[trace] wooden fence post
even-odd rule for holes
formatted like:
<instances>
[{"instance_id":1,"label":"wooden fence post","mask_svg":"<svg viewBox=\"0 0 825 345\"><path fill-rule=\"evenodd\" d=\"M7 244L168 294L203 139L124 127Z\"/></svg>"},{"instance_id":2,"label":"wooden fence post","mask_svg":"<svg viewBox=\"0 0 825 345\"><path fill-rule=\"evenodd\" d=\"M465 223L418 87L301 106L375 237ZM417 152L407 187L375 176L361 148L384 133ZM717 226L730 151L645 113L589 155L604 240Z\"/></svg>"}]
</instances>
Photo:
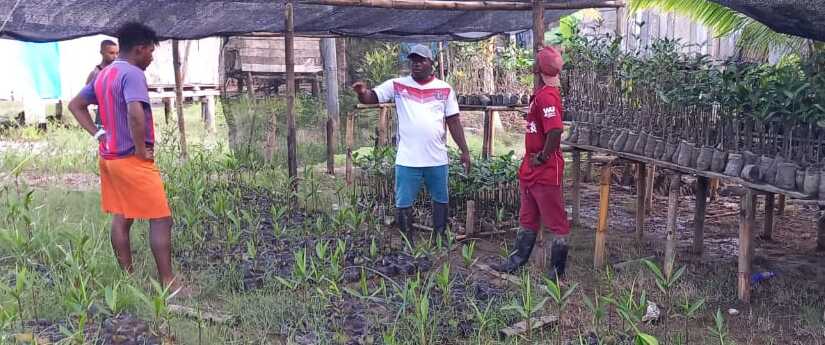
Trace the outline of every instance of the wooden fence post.
<instances>
[{"instance_id":1,"label":"wooden fence post","mask_svg":"<svg viewBox=\"0 0 825 345\"><path fill-rule=\"evenodd\" d=\"M677 225L678 211L679 195L681 180L681 176L679 173L675 173L671 178L669 189L666 230L666 244L664 264L664 272L666 276L671 276L675 262L676 248L676 243L675 234Z\"/></svg>"},{"instance_id":2,"label":"wooden fence post","mask_svg":"<svg viewBox=\"0 0 825 345\"><path fill-rule=\"evenodd\" d=\"M346 139L346 180L348 185L351 185L353 181L353 174L352 170L353 162L353 148L355 113L350 111L347 116L346 131L345 135Z\"/></svg>"},{"instance_id":3,"label":"wooden fence post","mask_svg":"<svg viewBox=\"0 0 825 345\"><path fill-rule=\"evenodd\" d=\"M696 204L694 218L694 229L693 248L693 252L698 255L701 255L703 251L704 231L704 227L706 211L708 189L709 187L709 179L706 177L701 176L697 177L696 194L695 192Z\"/></svg>"},{"instance_id":4,"label":"wooden fence post","mask_svg":"<svg viewBox=\"0 0 825 345\"><path fill-rule=\"evenodd\" d=\"M465 236L469 236L475 233L475 200L468 200L466 206L466 219Z\"/></svg>"},{"instance_id":5,"label":"wooden fence post","mask_svg":"<svg viewBox=\"0 0 825 345\"><path fill-rule=\"evenodd\" d=\"M766 240L772 240L772 233L774 226L775 198L775 194L771 193L765 194L765 213L764 218L763 231L760 238Z\"/></svg>"},{"instance_id":6,"label":"wooden fence post","mask_svg":"<svg viewBox=\"0 0 825 345\"><path fill-rule=\"evenodd\" d=\"M580 209L581 203L580 199L581 189L581 151L575 148L572 153L573 162L572 173L573 184L572 199L572 225L577 227L581 224L580 217Z\"/></svg>"},{"instance_id":7,"label":"wooden fence post","mask_svg":"<svg viewBox=\"0 0 825 345\"><path fill-rule=\"evenodd\" d=\"M181 158L186 159L187 157L187 148L185 130L185 122L183 108L183 93L182 88L183 78L181 70L180 54L179 49L179 40L172 40L173 65L175 81L176 107L178 118L178 124L180 136L180 140Z\"/></svg>"},{"instance_id":8,"label":"wooden fence post","mask_svg":"<svg viewBox=\"0 0 825 345\"><path fill-rule=\"evenodd\" d=\"M637 173L636 182L637 186L636 191L637 195L636 212L636 237L640 242L644 236L644 230L646 211L647 197L646 199L647 186L646 188L647 180L647 168L645 163L637 163Z\"/></svg>"},{"instance_id":9,"label":"wooden fence post","mask_svg":"<svg viewBox=\"0 0 825 345\"><path fill-rule=\"evenodd\" d=\"M753 247L753 241L752 230L754 226L755 220L756 198L753 190L749 189L741 199L739 223L740 221L739 242L738 275L737 274L738 288L738 296L740 301L746 303L750 303L750 281Z\"/></svg>"},{"instance_id":10,"label":"wooden fence post","mask_svg":"<svg viewBox=\"0 0 825 345\"><path fill-rule=\"evenodd\" d=\"M600 197L598 222L596 230L594 257L594 267L599 269L605 266L606 262L605 258L606 244L606 237L608 229L608 219L609 193L611 178L611 164L607 163L602 167L599 193Z\"/></svg>"}]
</instances>

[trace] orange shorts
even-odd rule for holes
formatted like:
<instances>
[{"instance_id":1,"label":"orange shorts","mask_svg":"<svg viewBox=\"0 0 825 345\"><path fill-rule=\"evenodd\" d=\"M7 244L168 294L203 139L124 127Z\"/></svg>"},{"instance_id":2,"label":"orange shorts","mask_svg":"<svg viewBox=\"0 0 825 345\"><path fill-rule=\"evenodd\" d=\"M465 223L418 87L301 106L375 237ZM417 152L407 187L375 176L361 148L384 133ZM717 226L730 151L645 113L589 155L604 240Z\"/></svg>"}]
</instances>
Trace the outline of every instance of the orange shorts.
<instances>
[{"instance_id":1,"label":"orange shorts","mask_svg":"<svg viewBox=\"0 0 825 345\"><path fill-rule=\"evenodd\" d=\"M155 219L169 217L171 213L159 171L154 162L141 160L132 155L121 159L108 160L100 158L99 162L101 185L101 205L103 212L121 215L128 219Z\"/></svg>"}]
</instances>

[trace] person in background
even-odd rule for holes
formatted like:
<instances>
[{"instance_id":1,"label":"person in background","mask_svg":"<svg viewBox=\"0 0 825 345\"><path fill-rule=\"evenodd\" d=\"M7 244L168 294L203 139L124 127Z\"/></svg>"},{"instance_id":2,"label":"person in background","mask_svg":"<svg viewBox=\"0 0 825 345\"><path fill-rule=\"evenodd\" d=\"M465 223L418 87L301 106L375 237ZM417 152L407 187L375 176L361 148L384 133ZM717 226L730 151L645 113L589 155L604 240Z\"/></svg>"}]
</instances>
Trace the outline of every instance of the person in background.
<instances>
[{"instance_id":1,"label":"person in background","mask_svg":"<svg viewBox=\"0 0 825 345\"><path fill-rule=\"evenodd\" d=\"M520 196L519 229L515 245L515 250L506 261L493 267L502 272L513 273L527 263L542 225L552 234L550 278L558 280L564 275L568 253L567 238L570 232L570 228L565 208L562 188L564 168L564 161L560 146L563 129L562 117L563 113L562 102L559 87L559 74L563 66L563 60L559 51L552 47L544 47L538 53L534 67L542 78L539 88L534 91L527 118L525 133L525 146L526 152L519 170Z\"/></svg>"},{"instance_id":2,"label":"person in background","mask_svg":"<svg viewBox=\"0 0 825 345\"><path fill-rule=\"evenodd\" d=\"M156 264L160 282L176 294L181 291L182 286L173 273L171 258L171 237L172 217L159 171L154 162L154 128L147 83L144 72L153 60L153 53L159 42L157 35L151 28L139 23L127 23L118 29L117 35L121 49L116 60L99 72L92 83L85 86L69 105L69 109L82 127L94 137L99 147L99 164L101 184L101 205L104 212L113 214L111 241L117 261L124 270L131 273L133 269L129 233L135 219L148 219L150 228L150 245ZM88 111L89 104L99 104L102 129L96 127Z\"/></svg>"},{"instance_id":3,"label":"person in background","mask_svg":"<svg viewBox=\"0 0 825 345\"><path fill-rule=\"evenodd\" d=\"M361 103L367 104L394 101L398 117L398 147L395 165L395 185L397 216L397 222L402 233L408 241L413 242L412 225L412 207L423 180L432 199L432 211L434 235L432 239L433 243L444 243L446 226L448 219L448 155L445 123L462 154L460 158L465 170L469 172L471 160L460 119L456 93L450 85L434 76L433 55L430 49L423 45L414 45L408 55L411 73L409 76L388 80L371 90L362 82L357 82L352 86Z\"/></svg>"},{"instance_id":4,"label":"person in background","mask_svg":"<svg viewBox=\"0 0 825 345\"><path fill-rule=\"evenodd\" d=\"M119 52L119 48L117 44L110 40L103 40L100 44L100 48L101 62L97 65L94 68L89 74L85 84L87 85L93 82L100 71L112 63L117 57ZM95 109L95 119L94 123L101 129L100 113L98 109Z\"/></svg>"}]
</instances>

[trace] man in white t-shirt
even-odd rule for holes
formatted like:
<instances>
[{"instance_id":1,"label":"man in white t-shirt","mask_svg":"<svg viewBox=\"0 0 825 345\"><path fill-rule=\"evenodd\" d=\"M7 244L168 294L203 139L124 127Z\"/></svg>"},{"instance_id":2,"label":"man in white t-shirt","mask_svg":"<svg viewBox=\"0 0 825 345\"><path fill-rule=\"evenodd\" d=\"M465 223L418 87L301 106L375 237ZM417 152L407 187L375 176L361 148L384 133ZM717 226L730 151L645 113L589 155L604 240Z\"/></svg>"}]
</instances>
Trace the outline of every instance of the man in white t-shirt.
<instances>
[{"instance_id":1,"label":"man in white t-shirt","mask_svg":"<svg viewBox=\"0 0 825 345\"><path fill-rule=\"evenodd\" d=\"M448 217L448 160L445 123L461 152L461 160L467 173L470 168L471 160L459 116L459 109L455 92L447 83L434 77L433 72L433 55L430 49L422 45L414 45L408 56L410 63L411 76L390 79L371 90L362 82L354 83L353 88L362 104L374 104L395 101L398 119L398 147L396 161L395 201L398 213L397 222L402 233L408 241L413 242L411 208L418 193L423 179L432 198L434 235L431 240L435 243L446 240L444 236Z\"/></svg>"}]
</instances>

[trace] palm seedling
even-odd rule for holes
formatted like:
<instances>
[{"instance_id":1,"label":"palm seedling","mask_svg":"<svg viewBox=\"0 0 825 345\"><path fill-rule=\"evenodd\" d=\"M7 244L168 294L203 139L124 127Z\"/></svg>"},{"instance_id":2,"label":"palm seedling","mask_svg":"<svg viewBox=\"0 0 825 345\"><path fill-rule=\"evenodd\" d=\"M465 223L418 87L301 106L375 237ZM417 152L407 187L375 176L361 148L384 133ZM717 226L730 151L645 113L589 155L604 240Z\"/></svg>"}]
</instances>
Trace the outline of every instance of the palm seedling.
<instances>
[{"instance_id":1,"label":"palm seedling","mask_svg":"<svg viewBox=\"0 0 825 345\"><path fill-rule=\"evenodd\" d=\"M516 312L520 318L524 320L526 327L526 337L528 340L532 339L532 317L541 310L548 299L547 296L538 300L534 294L534 287L530 275L529 270L524 270L521 277L520 296L510 305L504 307L504 310L511 310Z\"/></svg>"},{"instance_id":2,"label":"palm seedling","mask_svg":"<svg viewBox=\"0 0 825 345\"><path fill-rule=\"evenodd\" d=\"M579 283L576 283L566 289L562 289L561 284L555 280L545 277L544 280L545 284L544 289L558 308L558 316L559 322L556 323L557 331L560 343L564 340L563 332L563 328L561 325L561 320L563 320L563 314L570 298L577 288Z\"/></svg>"}]
</instances>

